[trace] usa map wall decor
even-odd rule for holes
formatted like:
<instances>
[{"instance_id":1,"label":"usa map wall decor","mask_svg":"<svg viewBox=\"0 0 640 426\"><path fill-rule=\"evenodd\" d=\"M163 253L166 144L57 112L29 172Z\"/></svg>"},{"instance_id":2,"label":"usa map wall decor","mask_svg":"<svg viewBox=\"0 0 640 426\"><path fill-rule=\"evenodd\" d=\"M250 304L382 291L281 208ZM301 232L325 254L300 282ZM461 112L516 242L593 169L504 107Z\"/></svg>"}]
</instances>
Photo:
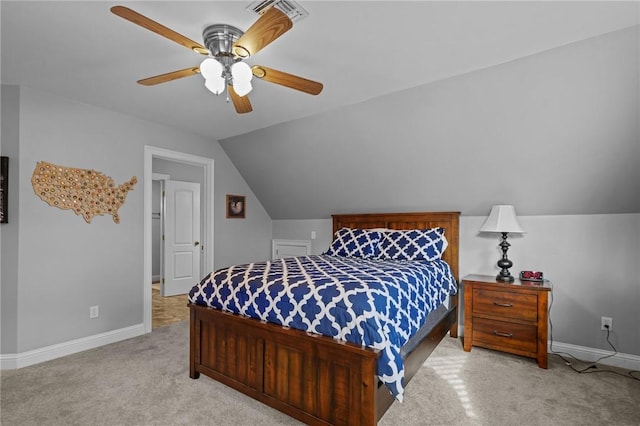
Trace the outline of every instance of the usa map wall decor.
<instances>
[{"instance_id":1,"label":"usa map wall decor","mask_svg":"<svg viewBox=\"0 0 640 426\"><path fill-rule=\"evenodd\" d=\"M76 215L81 215L87 223L91 223L92 218L97 215L103 215L108 214L112 215L114 223L120 223L118 209L124 204L127 194L138 181L134 175L131 180L116 187L112 178L94 170L71 167L65 167L41 161L37 164L32 176L32 183L35 193L45 202L51 206L74 211Z\"/></svg>"}]
</instances>

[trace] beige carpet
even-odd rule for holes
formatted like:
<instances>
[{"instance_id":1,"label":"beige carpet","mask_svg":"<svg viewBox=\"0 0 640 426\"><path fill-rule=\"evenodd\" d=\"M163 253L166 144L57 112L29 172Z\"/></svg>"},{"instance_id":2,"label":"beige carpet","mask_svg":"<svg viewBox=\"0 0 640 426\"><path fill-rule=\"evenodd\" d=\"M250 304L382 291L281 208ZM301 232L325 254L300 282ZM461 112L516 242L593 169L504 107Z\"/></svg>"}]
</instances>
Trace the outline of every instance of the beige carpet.
<instances>
[{"instance_id":1,"label":"beige carpet","mask_svg":"<svg viewBox=\"0 0 640 426\"><path fill-rule=\"evenodd\" d=\"M188 378L188 322L181 322L156 329L150 334L71 356L18 370L3 371L1 375L0 422L3 426L24 425L288 425L300 423L204 376L197 380ZM395 403L381 420L382 425L640 425L640 382L607 373L579 375L570 370L558 357L551 356L549 370L542 370L531 360L477 348L468 353L463 351L459 341L446 337L408 386L404 404Z\"/></svg>"}]
</instances>

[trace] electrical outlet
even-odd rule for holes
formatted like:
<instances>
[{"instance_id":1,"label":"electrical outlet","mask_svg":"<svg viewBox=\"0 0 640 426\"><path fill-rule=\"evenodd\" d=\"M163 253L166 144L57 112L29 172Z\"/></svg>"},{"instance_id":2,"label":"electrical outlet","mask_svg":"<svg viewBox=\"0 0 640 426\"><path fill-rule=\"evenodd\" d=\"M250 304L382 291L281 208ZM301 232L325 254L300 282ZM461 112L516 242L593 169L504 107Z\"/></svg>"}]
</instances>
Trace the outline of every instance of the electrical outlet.
<instances>
[{"instance_id":1,"label":"electrical outlet","mask_svg":"<svg viewBox=\"0 0 640 426\"><path fill-rule=\"evenodd\" d=\"M603 316L602 318L601 316L601 330L607 330L612 331L612 318Z\"/></svg>"},{"instance_id":2,"label":"electrical outlet","mask_svg":"<svg viewBox=\"0 0 640 426\"><path fill-rule=\"evenodd\" d=\"M314 240L316 239L316 231L311 231L311 239Z\"/></svg>"},{"instance_id":3,"label":"electrical outlet","mask_svg":"<svg viewBox=\"0 0 640 426\"><path fill-rule=\"evenodd\" d=\"M97 305L93 306L91 306L89 312L89 318L91 319L100 317L99 316L99 306Z\"/></svg>"}]
</instances>

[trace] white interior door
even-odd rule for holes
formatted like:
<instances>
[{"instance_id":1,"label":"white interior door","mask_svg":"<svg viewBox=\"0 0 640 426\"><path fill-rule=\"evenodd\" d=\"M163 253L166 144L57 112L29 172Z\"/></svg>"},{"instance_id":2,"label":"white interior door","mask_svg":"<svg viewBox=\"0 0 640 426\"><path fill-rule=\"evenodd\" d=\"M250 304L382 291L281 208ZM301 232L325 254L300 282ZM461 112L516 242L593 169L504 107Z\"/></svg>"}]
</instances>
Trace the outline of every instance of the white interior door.
<instances>
[{"instance_id":1,"label":"white interior door","mask_svg":"<svg viewBox=\"0 0 640 426\"><path fill-rule=\"evenodd\" d=\"M200 279L200 252L201 248L200 225L200 184L196 183L167 180L165 184L164 255L164 280L161 287L161 296L170 296L187 293Z\"/></svg>"}]
</instances>

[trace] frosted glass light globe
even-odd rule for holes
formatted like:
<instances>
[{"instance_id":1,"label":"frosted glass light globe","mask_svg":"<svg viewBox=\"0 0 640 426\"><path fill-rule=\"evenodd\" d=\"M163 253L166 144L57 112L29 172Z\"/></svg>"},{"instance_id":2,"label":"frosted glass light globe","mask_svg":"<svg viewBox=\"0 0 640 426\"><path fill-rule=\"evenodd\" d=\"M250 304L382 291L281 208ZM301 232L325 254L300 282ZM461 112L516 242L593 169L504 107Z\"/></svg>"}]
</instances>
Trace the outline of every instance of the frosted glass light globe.
<instances>
[{"instance_id":1,"label":"frosted glass light globe","mask_svg":"<svg viewBox=\"0 0 640 426\"><path fill-rule=\"evenodd\" d=\"M252 88L252 86L250 82L235 81L235 79L234 78L233 88L237 95L241 97L245 96L246 95L251 92Z\"/></svg>"},{"instance_id":2,"label":"frosted glass light globe","mask_svg":"<svg viewBox=\"0 0 640 426\"><path fill-rule=\"evenodd\" d=\"M200 72L206 80L212 79L216 77L221 77L223 70L223 65L215 59L209 57L204 59L200 66Z\"/></svg>"},{"instance_id":3,"label":"frosted glass light globe","mask_svg":"<svg viewBox=\"0 0 640 426\"><path fill-rule=\"evenodd\" d=\"M218 95L224 91L225 87L225 80L223 77L219 76L217 77L209 78L205 80L205 86L208 90L217 95Z\"/></svg>"},{"instance_id":4,"label":"frosted glass light globe","mask_svg":"<svg viewBox=\"0 0 640 426\"><path fill-rule=\"evenodd\" d=\"M241 62L237 62L231 66L231 72L234 82L239 80L242 83L250 83L253 76L251 69L247 63Z\"/></svg>"}]
</instances>

